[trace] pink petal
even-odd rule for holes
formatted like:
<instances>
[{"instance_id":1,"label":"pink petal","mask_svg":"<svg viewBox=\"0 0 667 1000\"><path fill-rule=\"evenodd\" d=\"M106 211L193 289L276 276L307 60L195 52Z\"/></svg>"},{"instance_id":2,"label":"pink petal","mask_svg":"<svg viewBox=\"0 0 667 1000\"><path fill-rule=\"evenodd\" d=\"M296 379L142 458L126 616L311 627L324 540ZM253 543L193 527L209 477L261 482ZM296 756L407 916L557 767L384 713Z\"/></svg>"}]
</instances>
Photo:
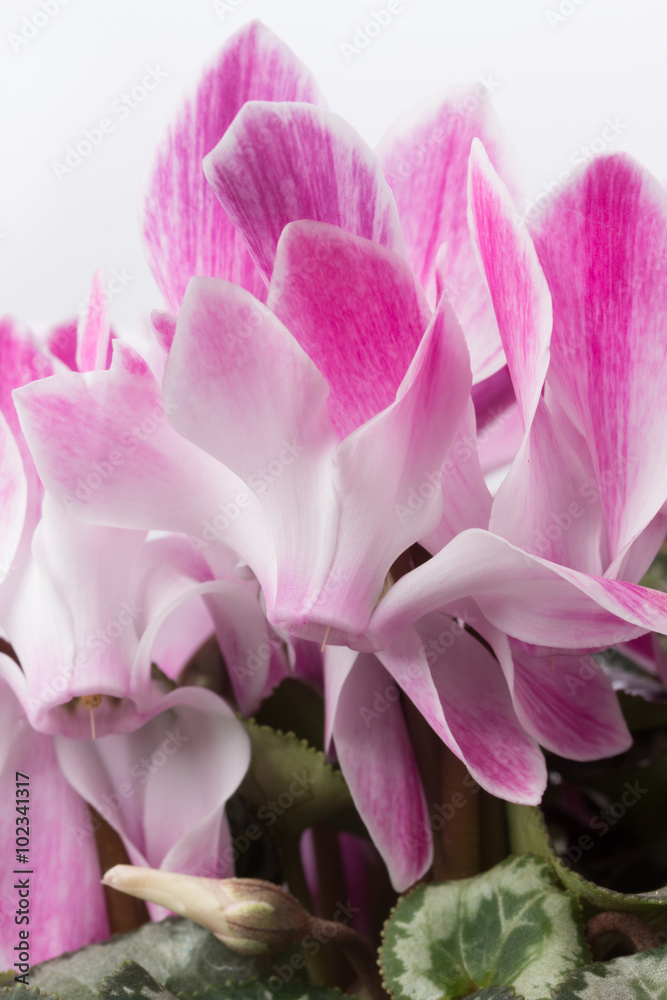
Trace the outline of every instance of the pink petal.
<instances>
[{"instance_id":1,"label":"pink petal","mask_svg":"<svg viewBox=\"0 0 667 1000\"><path fill-rule=\"evenodd\" d=\"M107 367L107 356L109 345L110 327L108 311L108 297L106 293L104 270L100 269L94 274L91 291L77 325L77 339L76 362L77 369L82 372L101 370Z\"/></svg>"},{"instance_id":2,"label":"pink petal","mask_svg":"<svg viewBox=\"0 0 667 1000\"><path fill-rule=\"evenodd\" d=\"M417 619L436 609L468 597L474 598L487 619L500 630L525 642L562 649L601 648L635 637L645 631L667 632L667 595L628 583L592 576L552 563L516 548L505 540L486 532L472 529L460 534L429 561L402 578L389 590L375 611L367 633L375 643L384 644Z\"/></svg>"},{"instance_id":3,"label":"pink petal","mask_svg":"<svg viewBox=\"0 0 667 1000\"><path fill-rule=\"evenodd\" d=\"M2 897L0 912L0 966L10 969L19 958L14 946L19 943L18 931L22 928L14 922L20 901L19 880L29 880L30 898L30 966L109 937L109 929L94 838L79 839L75 831L87 825L88 813L86 805L65 779L59 767L51 738L35 732L27 722L14 696L0 679L0 785L6 797L0 828L1 839L5 849L5 862L0 873L0 893ZM27 864L16 863L17 814L14 799L28 804L29 847ZM72 906L72 886L76 888L78 905ZM30 783L17 786L16 781L24 782L27 774ZM11 669L19 669L11 660Z\"/></svg>"},{"instance_id":4,"label":"pink petal","mask_svg":"<svg viewBox=\"0 0 667 1000\"><path fill-rule=\"evenodd\" d=\"M47 343L47 348L51 355L60 360L72 371L77 371L76 353L77 349L77 321L73 320L58 325L49 332Z\"/></svg>"},{"instance_id":5,"label":"pink petal","mask_svg":"<svg viewBox=\"0 0 667 1000\"><path fill-rule=\"evenodd\" d=\"M552 323L551 301L548 287L533 244L525 224L519 220L507 189L495 172L480 141L475 138L472 145L468 184L470 225L476 251L479 255L490 291L496 317L515 392L526 429L530 426L541 393L549 362L549 345Z\"/></svg>"},{"instance_id":6,"label":"pink petal","mask_svg":"<svg viewBox=\"0 0 667 1000\"><path fill-rule=\"evenodd\" d=\"M156 339L164 351L168 353L171 347L176 327L176 318L169 313L158 310L152 310L150 316L151 326Z\"/></svg>"},{"instance_id":7,"label":"pink petal","mask_svg":"<svg viewBox=\"0 0 667 1000\"><path fill-rule=\"evenodd\" d=\"M273 552L265 550L257 560L248 560L264 588L270 620L275 621L274 602L285 602L298 613L331 559L334 534L326 525L335 518L330 464L336 441L326 408L327 385L318 370L280 322L246 291L221 280L201 278L192 280L185 297L165 374L164 391L176 405L172 422L179 432L220 461L245 483L256 504L261 504L273 533L277 571L268 563Z\"/></svg>"},{"instance_id":8,"label":"pink petal","mask_svg":"<svg viewBox=\"0 0 667 1000\"><path fill-rule=\"evenodd\" d=\"M233 874L232 852L223 806L243 778L250 759L249 741L242 727L226 704L214 694L201 688L180 688L156 701L150 721L132 734L110 735L86 744L60 737L56 739L57 754L63 772L82 798L89 802L121 836L133 864L189 874L214 874L221 878ZM161 907L151 908L155 919L165 915ZM78 835L85 840L85 827Z\"/></svg>"},{"instance_id":9,"label":"pink petal","mask_svg":"<svg viewBox=\"0 0 667 1000\"><path fill-rule=\"evenodd\" d=\"M667 450L667 426L661 414L667 372L667 283L663 277L667 256L667 194L652 176L625 154L615 154L592 161L548 206L534 228L535 244L551 290L554 314L549 383L563 406L590 446L596 480L605 487L600 499L608 527L610 556L612 561L654 517L667 499L667 466L654 458Z\"/></svg>"},{"instance_id":10,"label":"pink petal","mask_svg":"<svg viewBox=\"0 0 667 1000\"><path fill-rule=\"evenodd\" d=\"M377 151L397 203L406 243L407 256L432 303L436 301L436 270L440 271L439 279L452 303L468 339L475 382L503 367L504 359L489 295L473 254L466 213L468 160L473 137L480 136L502 176L508 172L503 168L502 144L487 94L479 86L474 92L460 91L445 100L439 99L426 108L416 122L413 118L400 121L383 139ZM436 266L436 256L444 243L445 247Z\"/></svg>"},{"instance_id":11,"label":"pink petal","mask_svg":"<svg viewBox=\"0 0 667 1000\"><path fill-rule=\"evenodd\" d=\"M354 801L375 845L385 861L394 888L400 893L412 885L431 867L433 852L427 806L397 690L390 676L375 657L369 654L359 654L339 693L333 728L337 756ZM326 668L327 678L332 666L327 660Z\"/></svg>"},{"instance_id":12,"label":"pink petal","mask_svg":"<svg viewBox=\"0 0 667 1000\"><path fill-rule=\"evenodd\" d=\"M112 526L187 532L199 551L223 540L247 558L261 565L268 549L257 499L235 475L175 432L168 420L178 404L167 396L162 402L157 384L147 377L116 371L85 375L67 374L27 386L17 393L16 400L35 461L46 486L79 518Z\"/></svg>"},{"instance_id":13,"label":"pink petal","mask_svg":"<svg viewBox=\"0 0 667 1000\"><path fill-rule=\"evenodd\" d=\"M244 240L253 259L267 283L271 277L278 241L284 227L290 222L305 219L329 223L402 253L403 241L395 203L375 155L350 125L336 115L311 105L252 101L245 105L215 148L204 160L205 173L218 198Z\"/></svg>"},{"instance_id":14,"label":"pink petal","mask_svg":"<svg viewBox=\"0 0 667 1000\"><path fill-rule=\"evenodd\" d=\"M492 794L512 801L535 805L539 802L546 786L546 765L537 745L524 731L515 713L510 694L501 667L490 652L458 622L445 614L430 614L419 621L387 648L377 655L448 747L465 762L473 778Z\"/></svg>"},{"instance_id":15,"label":"pink petal","mask_svg":"<svg viewBox=\"0 0 667 1000\"><path fill-rule=\"evenodd\" d=\"M562 426L551 414L544 399L540 399L531 428L495 498L489 526L491 531L506 538L516 546L557 563L596 575L602 575L606 564L607 538L598 491L593 488L586 463L588 459L585 447L576 448L576 440L567 441L562 433Z\"/></svg>"},{"instance_id":16,"label":"pink petal","mask_svg":"<svg viewBox=\"0 0 667 1000\"><path fill-rule=\"evenodd\" d=\"M125 371L131 374L138 375L142 375L151 378L153 377L149 366L144 358L133 348L128 344L120 340L116 339L112 343L112 356L110 368L115 371Z\"/></svg>"},{"instance_id":17,"label":"pink petal","mask_svg":"<svg viewBox=\"0 0 667 1000\"><path fill-rule=\"evenodd\" d=\"M26 517L28 489L24 468L19 448L4 416L0 410L0 584L15 569L14 560L20 543Z\"/></svg>"},{"instance_id":18,"label":"pink petal","mask_svg":"<svg viewBox=\"0 0 667 1000\"><path fill-rule=\"evenodd\" d=\"M448 453L468 404L471 378L468 355L462 332L446 299L442 299L398 392L395 402L371 421L358 428L340 444L335 456L336 490L340 506L335 555L322 590L309 613L309 620L336 626L355 635L363 632L383 589L388 571L395 559L413 543L434 529L443 512L443 496L440 484Z\"/></svg>"},{"instance_id":19,"label":"pink petal","mask_svg":"<svg viewBox=\"0 0 667 1000\"><path fill-rule=\"evenodd\" d=\"M177 313L189 279L194 275L224 277L262 296L262 283L234 226L208 186L201 167L202 160L220 140L237 113L247 101L319 101L318 89L309 72L285 45L267 27L252 21L230 39L201 79L195 96L183 104L157 152L150 172L144 208L143 234L150 267L170 310Z\"/></svg>"},{"instance_id":20,"label":"pink petal","mask_svg":"<svg viewBox=\"0 0 667 1000\"><path fill-rule=\"evenodd\" d=\"M428 306L405 261L395 253L370 241L341 231L337 227L315 222L297 222L286 226L279 241L267 304L291 332L328 381L331 391L328 402L329 412L339 437L343 437L392 403L411 362L430 318Z\"/></svg>"},{"instance_id":21,"label":"pink petal","mask_svg":"<svg viewBox=\"0 0 667 1000\"><path fill-rule=\"evenodd\" d=\"M632 737L627 728L616 696L600 665L591 657L556 656L535 659L513 648L514 670L514 686L513 697L517 715L526 730L545 748L571 760L595 760L622 753L632 745Z\"/></svg>"},{"instance_id":22,"label":"pink petal","mask_svg":"<svg viewBox=\"0 0 667 1000\"><path fill-rule=\"evenodd\" d=\"M438 551L460 532L469 528L487 528L491 511L491 496L483 478L475 433L475 413L471 400L442 470L441 484L444 500L443 515L435 528L418 541L431 553Z\"/></svg>"}]
</instances>

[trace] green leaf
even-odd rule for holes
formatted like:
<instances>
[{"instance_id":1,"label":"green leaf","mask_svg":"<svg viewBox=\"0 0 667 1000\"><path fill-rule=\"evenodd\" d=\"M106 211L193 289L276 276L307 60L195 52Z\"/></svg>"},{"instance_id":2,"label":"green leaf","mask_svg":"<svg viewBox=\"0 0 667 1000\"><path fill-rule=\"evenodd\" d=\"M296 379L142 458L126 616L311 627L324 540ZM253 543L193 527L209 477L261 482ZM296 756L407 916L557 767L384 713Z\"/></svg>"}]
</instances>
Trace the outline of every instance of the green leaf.
<instances>
[{"instance_id":1,"label":"green leaf","mask_svg":"<svg viewBox=\"0 0 667 1000\"><path fill-rule=\"evenodd\" d=\"M582 968L570 974L553 994L553 1000L667 1000L667 945L656 949L606 962L599 962Z\"/></svg>"},{"instance_id":2,"label":"green leaf","mask_svg":"<svg viewBox=\"0 0 667 1000\"><path fill-rule=\"evenodd\" d=\"M256 979L244 982L231 982L222 987L208 987L202 992L179 992L179 1000L278 1000L327 1000L352 1000L349 996L336 989L299 982L285 983L276 976L269 980L270 986Z\"/></svg>"},{"instance_id":3,"label":"green leaf","mask_svg":"<svg viewBox=\"0 0 667 1000\"><path fill-rule=\"evenodd\" d=\"M127 935L117 935L109 940L34 966L30 975L31 986L59 994L65 1000L96 1000L103 979L116 971L126 960L131 959L138 963L154 978L174 994L181 990L205 989L208 984L223 985L230 980L247 980L257 976L265 978L271 974L272 961L265 959L240 957L229 950L209 932L195 923L180 917L169 917L159 923L148 923Z\"/></svg>"},{"instance_id":4,"label":"green leaf","mask_svg":"<svg viewBox=\"0 0 667 1000\"><path fill-rule=\"evenodd\" d=\"M352 801L343 775L327 763L323 753L310 747L306 741L297 739L292 733L285 734L268 726L257 725L253 720L242 720L252 744L252 756L249 770L240 788L240 793L258 812L259 819L263 819L262 810L285 832L297 834L314 824L352 806Z\"/></svg>"},{"instance_id":5,"label":"green leaf","mask_svg":"<svg viewBox=\"0 0 667 1000\"><path fill-rule=\"evenodd\" d=\"M509 858L488 872L475 878L419 887L400 900L385 926L380 962L388 989L396 1000L455 1000L470 996L503 997L502 993L475 992L484 987L511 986L527 1000L543 1000L569 971L591 960L584 938L578 906L574 897L556 887L548 863L535 857Z\"/></svg>"},{"instance_id":6,"label":"green leaf","mask_svg":"<svg viewBox=\"0 0 667 1000\"><path fill-rule=\"evenodd\" d=\"M174 995L158 982L139 964L131 960L126 962L115 972L105 977L98 995L99 1000L145 1000L175 1000Z\"/></svg>"},{"instance_id":7,"label":"green leaf","mask_svg":"<svg viewBox=\"0 0 667 1000\"><path fill-rule=\"evenodd\" d=\"M47 994L32 986L28 987L21 983L14 983L13 985L5 986L0 989L0 996L1 1000L61 1000L54 994ZM7 974L3 973L3 979ZM11 973L12 977L15 973Z\"/></svg>"},{"instance_id":8,"label":"green leaf","mask_svg":"<svg viewBox=\"0 0 667 1000\"><path fill-rule=\"evenodd\" d=\"M554 873L563 886L597 910L620 910L633 913L646 918L659 913L667 904L667 887L649 892L633 894L624 894L596 885L569 868L557 855L550 837L541 809L537 807L508 804L508 819L511 850L517 854L530 853L539 855L548 861Z\"/></svg>"}]
</instances>

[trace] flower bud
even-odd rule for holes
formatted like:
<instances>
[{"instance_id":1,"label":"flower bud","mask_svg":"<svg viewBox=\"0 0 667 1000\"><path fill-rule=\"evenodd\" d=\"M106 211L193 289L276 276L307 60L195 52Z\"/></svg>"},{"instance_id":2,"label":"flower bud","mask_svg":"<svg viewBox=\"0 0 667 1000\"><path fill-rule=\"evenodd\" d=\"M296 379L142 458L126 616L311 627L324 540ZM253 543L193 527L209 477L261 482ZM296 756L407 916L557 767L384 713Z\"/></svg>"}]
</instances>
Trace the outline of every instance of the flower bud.
<instances>
[{"instance_id":1,"label":"flower bud","mask_svg":"<svg viewBox=\"0 0 667 1000\"><path fill-rule=\"evenodd\" d=\"M193 876L127 865L117 865L104 874L103 884L162 906L196 922L208 929L231 950L243 955L276 954L298 943L309 931L312 918L295 898L277 885L257 879L217 879Z\"/></svg>"}]
</instances>

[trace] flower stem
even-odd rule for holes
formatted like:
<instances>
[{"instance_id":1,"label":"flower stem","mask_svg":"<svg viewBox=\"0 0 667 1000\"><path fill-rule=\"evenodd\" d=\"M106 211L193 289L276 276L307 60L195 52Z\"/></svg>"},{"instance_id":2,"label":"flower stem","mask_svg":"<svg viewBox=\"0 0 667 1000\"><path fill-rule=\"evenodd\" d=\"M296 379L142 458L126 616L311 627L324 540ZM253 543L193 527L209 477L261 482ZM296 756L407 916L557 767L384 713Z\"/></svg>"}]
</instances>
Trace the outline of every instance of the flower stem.
<instances>
[{"instance_id":1,"label":"flower stem","mask_svg":"<svg viewBox=\"0 0 667 1000\"><path fill-rule=\"evenodd\" d=\"M127 933L136 929L150 920L147 908L144 901L125 894L105 885L104 890L110 934ZM119 864L129 864L129 858L119 835L92 807L88 806L91 816L101 873Z\"/></svg>"},{"instance_id":2,"label":"flower stem","mask_svg":"<svg viewBox=\"0 0 667 1000\"><path fill-rule=\"evenodd\" d=\"M362 985L365 989L368 1000L388 1000L387 995L383 988L376 956L372 948L364 938L346 924L323 920L313 917L311 923L313 935L319 939L327 939L337 946L345 955L354 969Z\"/></svg>"}]
</instances>

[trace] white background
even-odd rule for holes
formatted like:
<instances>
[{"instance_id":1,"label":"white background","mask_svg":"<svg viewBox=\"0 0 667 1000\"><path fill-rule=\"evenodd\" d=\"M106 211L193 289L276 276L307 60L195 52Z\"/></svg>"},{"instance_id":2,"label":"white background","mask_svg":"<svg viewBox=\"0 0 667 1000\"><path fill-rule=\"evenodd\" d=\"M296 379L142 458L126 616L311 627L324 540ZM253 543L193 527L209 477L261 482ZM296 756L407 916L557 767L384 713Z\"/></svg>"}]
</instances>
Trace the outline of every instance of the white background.
<instances>
[{"instance_id":1,"label":"white background","mask_svg":"<svg viewBox=\"0 0 667 1000\"><path fill-rule=\"evenodd\" d=\"M123 269L132 279L111 303L112 319L118 332L128 331L161 300L144 261L138 227L138 210L142 181L153 145L183 93L194 85L206 61L242 23L257 17L277 32L315 73L333 109L344 116L374 145L394 118L435 93L483 78L494 82L493 101L525 181L525 206L567 166L577 149L599 137L608 117L622 123L622 132L608 148L625 149L640 159L663 181L667 180L667 5L658 0L405 0L389 25L360 52L344 55L342 43L353 44L356 32L387 0L232 0L229 5L213 0L70 0L25 44L11 40L40 9L39 0L0 0L0 313L10 313L38 328L71 317L85 298L95 268ZM148 66L159 67L168 77L69 175L58 181L51 165L106 115L115 99L141 82Z\"/></svg>"}]
</instances>

